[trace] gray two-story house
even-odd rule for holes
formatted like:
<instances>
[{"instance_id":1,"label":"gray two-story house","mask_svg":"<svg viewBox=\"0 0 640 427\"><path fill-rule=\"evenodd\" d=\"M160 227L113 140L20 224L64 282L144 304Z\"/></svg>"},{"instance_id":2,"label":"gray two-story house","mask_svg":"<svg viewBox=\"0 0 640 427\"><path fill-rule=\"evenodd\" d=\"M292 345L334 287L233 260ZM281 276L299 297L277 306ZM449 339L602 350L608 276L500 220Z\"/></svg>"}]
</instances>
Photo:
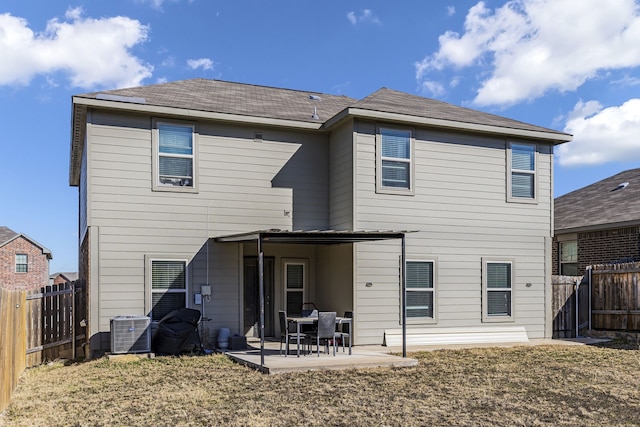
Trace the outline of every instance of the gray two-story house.
<instances>
[{"instance_id":1,"label":"gray two-story house","mask_svg":"<svg viewBox=\"0 0 640 427\"><path fill-rule=\"evenodd\" d=\"M214 340L219 327L227 327L234 334L258 336L260 300L264 304L264 334L278 337L277 313L280 309L296 315L310 301L320 310L353 311L353 344L381 344L395 337L404 320L411 344L426 341L431 330L454 341L457 333L490 341L495 327L522 332L529 338L551 337L551 245L553 233L552 161L554 145L571 140L571 136L561 132L384 88L361 100L318 93L200 79L73 96L70 184L79 189L79 278L87 282L89 295L88 332L92 352L108 350L110 318L121 315L146 315L156 322L174 308L191 307L202 311L201 333L205 342ZM264 299L259 298L259 264L262 268Z\"/></svg>"}]
</instances>

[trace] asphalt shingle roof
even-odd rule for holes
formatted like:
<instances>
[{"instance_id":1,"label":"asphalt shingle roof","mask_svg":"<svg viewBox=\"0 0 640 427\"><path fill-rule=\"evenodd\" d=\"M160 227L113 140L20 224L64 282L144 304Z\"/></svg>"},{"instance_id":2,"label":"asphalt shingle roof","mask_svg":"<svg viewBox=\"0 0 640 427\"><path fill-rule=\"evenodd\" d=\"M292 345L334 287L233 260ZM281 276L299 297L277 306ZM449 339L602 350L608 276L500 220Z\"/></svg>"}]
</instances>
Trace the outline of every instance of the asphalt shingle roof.
<instances>
[{"instance_id":1,"label":"asphalt shingle roof","mask_svg":"<svg viewBox=\"0 0 640 427\"><path fill-rule=\"evenodd\" d=\"M262 86L224 81L197 78L160 84L77 95L78 98L95 98L106 95L144 99L145 105L170 107L209 112L316 123L322 124L349 107L366 110L400 114L410 117L428 118L463 123L493 126L509 129L544 132L561 135L567 135L562 132L459 106L440 101L385 88L379 90L361 100L348 97L324 94L313 92ZM313 118L314 108L317 112L318 118Z\"/></svg>"},{"instance_id":2,"label":"asphalt shingle roof","mask_svg":"<svg viewBox=\"0 0 640 427\"><path fill-rule=\"evenodd\" d=\"M554 202L554 216L556 232L566 230L640 221L640 168L625 171L557 198ZM624 182L629 184L623 187Z\"/></svg>"},{"instance_id":3,"label":"asphalt shingle roof","mask_svg":"<svg viewBox=\"0 0 640 427\"><path fill-rule=\"evenodd\" d=\"M514 129L563 134L562 132L479 111L432 99L406 93L386 88L382 88L353 105L351 107L375 111L403 114L416 117L436 119L466 123L485 125Z\"/></svg>"},{"instance_id":4,"label":"asphalt shingle roof","mask_svg":"<svg viewBox=\"0 0 640 427\"><path fill-rule=\"evenodd\" d=\"M37 242L25 235L21 233L17 233L5 226L0 226L0 247L4 246L15 239L16 237L21 236L33 244L37 246L42 249L43 253L50 259L52 258L51 252L46 248Z\"/></svg>"},{"instance_id":5,"label":"asphalt shingle roof","mask_svg":"<svg viewBox=\"0 0 640 427\"><path fill-rule=\"evenodd\" d=\"M0 246L2 246L6 243L14 238L19 234L5 226L0 226Z\"/></svg>"},{"instance_id":6,"label":"asphalt shingle roof","mask_svg":"<svg viewBox=\"0 0 640 427\"><path fill-rule=\"evenodd\" d=\"M198 78L161 84L76 95L81 98L95 98L100 94L106 94L144 99L146 105L180 108L209 112L298 121L322 123L357 101L345 96L328 95L312 92L253 85L215 80ZM314 107L317 111L318 119L313 119ZM312 96L321 98L315 101Z\"/></svg>"}]
</instances>

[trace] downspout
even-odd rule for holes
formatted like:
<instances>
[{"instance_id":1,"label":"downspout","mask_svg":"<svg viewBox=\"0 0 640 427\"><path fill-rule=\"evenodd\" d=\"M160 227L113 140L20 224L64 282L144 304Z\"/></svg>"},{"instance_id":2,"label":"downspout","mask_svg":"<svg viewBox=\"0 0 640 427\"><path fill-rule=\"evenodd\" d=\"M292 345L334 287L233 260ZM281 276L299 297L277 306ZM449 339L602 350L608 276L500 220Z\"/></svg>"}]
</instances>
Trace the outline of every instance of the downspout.
<instances>
[{"instance_id":1,"label":"downspout","mask_svg":"<svg viewBox=\"0 0 640 427\"><path fill-rule=\"evenodd\" d=\"M259 290L260 312L260 337L261 359L261 368L263 368L265 363L264 360L264 296L264 270L262 246L263 246L262 237L262 233L259 233L258 240L258 245L259 275Z\"/></svg>"},{"instance_id":2,"label":"downspout","mask_svg":"<svg viewBox=\"0 0 640 427\"><path fill-rule=\"evenodd\" d=\"M401 240L401 286L402 302L401 306L402 324L402 345L403 349L402 353L404 358L406 358L406 272L405 249L405 236L403 233Z\"/></svg>"}]
</instances>

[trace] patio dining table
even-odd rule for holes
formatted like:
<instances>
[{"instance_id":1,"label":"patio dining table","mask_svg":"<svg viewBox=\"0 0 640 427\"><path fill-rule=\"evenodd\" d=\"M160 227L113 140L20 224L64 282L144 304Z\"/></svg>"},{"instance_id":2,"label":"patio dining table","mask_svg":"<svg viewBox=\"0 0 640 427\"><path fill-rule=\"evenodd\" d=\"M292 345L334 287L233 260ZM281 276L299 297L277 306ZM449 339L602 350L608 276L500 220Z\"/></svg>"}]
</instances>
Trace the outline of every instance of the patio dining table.
<instances>
[{"instance_id":1,"label":"patio dining table","mask_svg":"<svg viewBox=\"0 0 640 427\"><path fill-rule=\"evenodd\" d=\"M296 324L297 340L297 357L300 357L300 343L301 325L312 325L318 322L318 316L309 316L307 317L287 317L287 320ZM350 324L349 332L353 331L351 327L352 320L351 318L343 317L336 317L336 325L343 324ZM352 341L351 336L349 339L349 355L353 354L352 353L351 343Z\"/></svg>"}]
</instances>

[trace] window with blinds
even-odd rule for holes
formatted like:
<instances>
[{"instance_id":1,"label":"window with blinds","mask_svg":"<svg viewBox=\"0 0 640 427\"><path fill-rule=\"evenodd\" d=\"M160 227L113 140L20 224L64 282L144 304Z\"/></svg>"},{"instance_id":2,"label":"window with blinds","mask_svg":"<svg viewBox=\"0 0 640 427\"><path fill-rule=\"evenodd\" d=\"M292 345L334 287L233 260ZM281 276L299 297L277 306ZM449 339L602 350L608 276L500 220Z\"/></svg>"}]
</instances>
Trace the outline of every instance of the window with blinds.
<instances>
[{"instance_id":1,"label":"window with blinds","mask_svg":"<svg viewBox=\"0 0 640 427\"><path fill-rule=\"evenodd\" d=\"M407 318L429 318L433 319L435 317L434 302L435 301L434 294L435 288L434 261L406 261L406 312Z\"/></svg>"},{"instance_id":2,"label":"window with blinds","mask_svg":"<svg viewBox=\"0 0 640 427\"><path fill-rule=\"evenodd\" d=\"M511 261L484 261L483 291L484 295L484 319L487 320L492 318L503 319L509 319L513 317L513 274Z\"/></svg>"},{"instance_id":3,"label":"window with blinds","mask_svg":"<svg viewBox=\"0 0 640 427\"><path fill-rule=\"evenodd\" d=\"M536 146L532 144L520 144L512 143L510 146L510 198L516 200L535 200L536 196Z\"/></svg>"},{"instance_id":4,"label":"window with blinds","mask_svg":"<svg viewBox=\"0 0 640 427\"><path fill-rule=\"evenodd\" d=\"M186 260L151 260L151 317L152 321L160 321L167 314L174 310L186 307L187 287Z\"/></svg>"},{"instance_id":5,"label":"window with blinds","mask_svg":"<svg viewBox=\"0 0 640 427\"><path fill-rule=\"evenodd\" d=\"M182 126L158 124L159 144L159 182L163 185L193 187L193 130L191 126Z\"/></svg>"},{"instance_id":6,"label":"window with blinds","mask_svg":"<svg viewBox=\"0 0 640 427\"><path fill-rule=\"evenodd\" d=\"M285 305L288 316L300 316L302 312L302 306L304 302L305 264L302 262L285 262Z\"/></svg>"},{"instance_id":7,"label":"window with blinds","mask_svg":"<svg viewBox=\"0 0 640 427\"><path fill-rule=\"evenodd\" d=\"M153 186L154 190L167 191L183 191L194 192L196 188L196 135L194 126L178 124L157 122L153 131L154 161L154 179Z\"/></svg>"},{"instance_id":8,"label":"window with blinds","mask_svg":"<svg viewBox=\"0 0 640 427\"><path fill-rule=\"evenodd\" d=\"M396 192L401 192L406 193L413 190L413 171L412 146L413 142L412 131L404 129L379 128L377 138L377 180L378 190Z\"/></svg>"}]
</instances>

